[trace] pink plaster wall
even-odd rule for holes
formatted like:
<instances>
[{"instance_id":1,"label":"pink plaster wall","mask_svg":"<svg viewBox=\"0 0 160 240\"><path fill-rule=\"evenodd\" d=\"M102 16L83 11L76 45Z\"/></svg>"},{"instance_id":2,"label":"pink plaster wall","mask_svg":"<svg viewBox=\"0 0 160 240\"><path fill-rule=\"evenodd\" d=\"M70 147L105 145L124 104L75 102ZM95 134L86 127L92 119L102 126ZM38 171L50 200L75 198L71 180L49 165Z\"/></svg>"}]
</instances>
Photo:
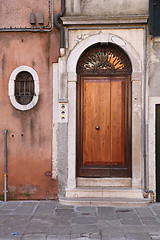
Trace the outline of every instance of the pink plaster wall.
<instances>
[{"instance_id":1,"label":"pink plaster wall","mask_svg":"<svg viewBox=\"0 0 160 240\"><path fill-rule=\"evenodd\" d=\"M1 58L0 73L0 108L1 112L0 117L0 196L3 192L4 154L4 129L8 129L8 187L9 193L8 195L10 199L55 199L57 192L57 180L54 180L49 176L44 175L47 171L51 172L52 160L52 78L53 74L52 69L52 63L57 61L59 50L59 32L54 29L53 33L32 33L0 32L0 43L1 49L0 54ZM40 94L38 103L34 108L28 111L20 111L15 109L10 102L8 94L8 86L9 78L13 70L22 65L26 65L34 68L39 76L40 86ZM43 0L37 1L32 0L14 1L9 0L5 1L1 1L0 18L2 13L2 21L4 15L8 13L8 7L12 8L12 17L17 27L20 23L23 28L23 24L27 26L27 22L25 16L31 11L30 6L38 11L38 9L43 10L47 17L48 1ZM10 19L7 19L5 23L9 25L12 23ZM18 8L18 4L23 3L22 9ZM60 5L58 5L56 11L59 11ZM17 13L13 14L15 9L17 9ZM59 4L59 0L53 2ZM17 20L18 15L21 17Z\"/></svg>"},{"instance_id":2,"label":"pink plaster wall","mask_svg":"<svg viewBox=\"0 0 160 240\"><path fill-rule=\"evenodd\" d=\"M4 0L0 0L0 19L1 19L0 23L0 27L11 27L9 26L16 27L30 27L30 21L29 23L30 13L33 12L34 12L36 16L36 17L38 21L38 13L41 12L42 12L44 16L45 24L46 25L48 24L49 8L49 0L40 0L36 1L30 0Z\"/></svg>"}]
</instances>

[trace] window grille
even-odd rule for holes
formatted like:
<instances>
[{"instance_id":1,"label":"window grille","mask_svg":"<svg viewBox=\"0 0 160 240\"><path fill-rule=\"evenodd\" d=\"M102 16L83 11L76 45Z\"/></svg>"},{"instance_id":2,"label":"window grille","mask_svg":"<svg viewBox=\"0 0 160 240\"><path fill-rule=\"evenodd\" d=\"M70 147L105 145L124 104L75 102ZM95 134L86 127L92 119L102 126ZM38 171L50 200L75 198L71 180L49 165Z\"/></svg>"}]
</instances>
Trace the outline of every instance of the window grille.
<instances>
[{"instance_id":1,"label":"window grille","mask_svg":"<svg viewBox=\"0 0 160 240\"><path fill-rule=\"evenodd\" d=\"M32 101L34 94L34 82L33 77L30 73L26 71L23 71L17 74L15 81L15 97L17 102L22 105L26 105L30 103Z\"/></svg>"}]
</instances>

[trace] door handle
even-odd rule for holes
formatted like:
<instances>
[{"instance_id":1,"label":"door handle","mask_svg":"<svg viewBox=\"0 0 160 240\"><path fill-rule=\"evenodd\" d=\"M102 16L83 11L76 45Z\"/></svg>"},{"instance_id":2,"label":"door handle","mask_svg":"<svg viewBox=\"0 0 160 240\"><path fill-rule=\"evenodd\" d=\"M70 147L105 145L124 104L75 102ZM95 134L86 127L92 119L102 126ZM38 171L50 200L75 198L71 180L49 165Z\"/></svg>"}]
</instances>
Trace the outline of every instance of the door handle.
<instances>
[{"instance_id":1,"label":"door handle","mask_svg":"<svg viewBox=\"0 0 160 240\"><path fill-rule=\"evenodd\" d=\"M98 125L94 128L97 130L101 129L100 128L100 126Z\"/></svg>"}]
</instances>

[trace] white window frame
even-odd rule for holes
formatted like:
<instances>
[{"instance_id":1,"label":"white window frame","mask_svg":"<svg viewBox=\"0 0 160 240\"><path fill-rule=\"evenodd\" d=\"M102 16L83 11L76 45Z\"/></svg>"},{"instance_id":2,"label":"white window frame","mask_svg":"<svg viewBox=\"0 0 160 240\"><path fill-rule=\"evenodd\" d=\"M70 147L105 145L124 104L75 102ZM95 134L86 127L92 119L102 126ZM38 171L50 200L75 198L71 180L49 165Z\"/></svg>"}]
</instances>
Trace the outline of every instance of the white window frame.
<instances>
[{"instance_id":1,"label":"white window frame","mask_svg":"<svg viewBox=\"0 0 160 240\"><path fill-rule=\"evenodd\" d=\"M37 104L39 96L39 80L37 72L32 68L28 66L23 65L15 69L11 74L9 81L9 97L12 105L17 109L23 111L29 110L31 109ZM26 71L30 73L32 75L34 82L34 87L35 95L34 95L32 100L29 104L23 105L19 104L16 99L15 96L15 81L18 74L23 71Z\"/></svg>"}]
</instances>

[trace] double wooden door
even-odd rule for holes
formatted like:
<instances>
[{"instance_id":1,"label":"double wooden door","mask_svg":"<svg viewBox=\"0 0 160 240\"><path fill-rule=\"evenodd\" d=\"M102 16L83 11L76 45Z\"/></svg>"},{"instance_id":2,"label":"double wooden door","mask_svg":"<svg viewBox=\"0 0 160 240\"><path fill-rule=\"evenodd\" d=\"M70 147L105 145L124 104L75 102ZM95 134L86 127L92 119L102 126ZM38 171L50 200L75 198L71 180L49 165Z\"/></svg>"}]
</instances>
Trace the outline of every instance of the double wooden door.
<instances>
[{"instance_id":1,"label":"double wooden door","mask_svg":"<svg viewBox=\"0 0 160 240\"><path fill-rule=\"evenodd\" d=\"M131 91L130 76L124 76L86 77L79 76L77 91L77 167L77 176L86 177L131 177Z\"/></svg>"}]
</instances>

